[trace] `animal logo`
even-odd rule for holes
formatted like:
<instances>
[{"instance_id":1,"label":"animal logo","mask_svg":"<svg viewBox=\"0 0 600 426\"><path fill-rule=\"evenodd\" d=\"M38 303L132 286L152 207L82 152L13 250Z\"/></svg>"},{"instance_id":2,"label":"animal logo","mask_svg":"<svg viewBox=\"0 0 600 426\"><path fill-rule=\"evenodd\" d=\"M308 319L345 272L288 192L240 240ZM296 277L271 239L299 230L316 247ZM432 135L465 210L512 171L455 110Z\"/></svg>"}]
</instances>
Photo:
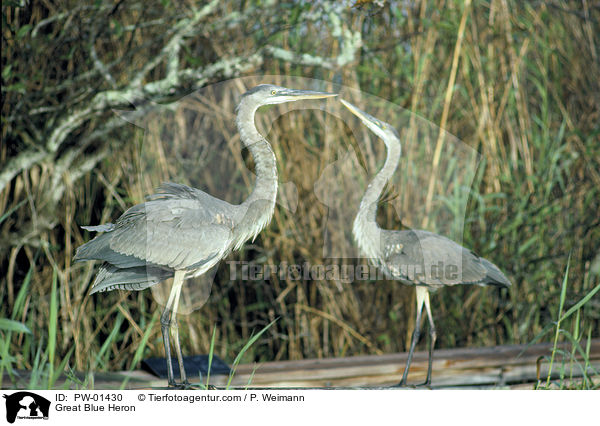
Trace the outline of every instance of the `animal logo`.
<instances>
[{"instance_id":1,"label":"animal logo","mask_svg":"<svg viewBox=\"0 0 600 426\"><path fill-rule=\"evenodd\" d=\"M31 392L24 392L17 392L9 395L5 394L4 395L6 407L6 418L8 423L14 423L17 418L22 419L35 419L39 418L48 419L50 406L50 401L41 396Z\"/></svg>"}]
</instances>

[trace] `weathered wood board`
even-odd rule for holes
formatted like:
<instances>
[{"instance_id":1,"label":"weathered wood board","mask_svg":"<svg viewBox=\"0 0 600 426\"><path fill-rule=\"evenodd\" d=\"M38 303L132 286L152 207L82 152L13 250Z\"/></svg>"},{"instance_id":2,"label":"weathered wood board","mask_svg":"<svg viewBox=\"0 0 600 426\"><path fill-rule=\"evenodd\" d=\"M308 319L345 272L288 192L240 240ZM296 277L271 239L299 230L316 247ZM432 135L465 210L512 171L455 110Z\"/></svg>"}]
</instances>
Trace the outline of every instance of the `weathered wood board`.
<instances>
[{"instance_id":1,"label":"weathered wood board","mask_svg":"<svg viewBox=\"0 0 600 426\"><path fill-rule=\"evenodd\" d=\"M237 388L378 388L399 383L407 358L407 352L384 355L375 355L322 359L311 359L295 361L284 361L239 365L230 386ZM540 376L544 381L548 373L552 344L542 343L529 346L517 345L476 348L440 349L434 352L432 388L531 388ZM95 389L115 389L166 388L166 379L161 379L142 371L131 372L95 373L93 379ZM571 362L558 355L553 364L553 377L558 378L562 371L563 377L577 381L581 379L584 366L579 356ZM415 352L408 383L420 383L424 381L427 368L427 352ZM600 381L600 339L592 339L588 372L597 385ZM228 376L211 376L211 384L218 387L226 387ZM29 375L22 371L22 379L16 384L25 386ZM4 386L11 382L5 374ZM564 348L570 355L572 349L568 346ZM189 378L193 382L199 379ZM582 347L587 347L584 341Z\"/></svg>"},{"instance_id":2,"label":"weathered wood board","mask_svg":"<svg viewBox=\"0 0 600 426\"><path fill-rule=\"evenodd\" d=\"M242 386L247 385L252 375L251 387L323 387L388 386L399 382L407 359L407 353L396 353L386 355L294 361L271 362L258 365L240 365L231 384ZM538 363L542 379L547 377L552 345L543 343L530 346L518 345L477 348L443 349L434 352L432 387L481 386L485 385L503 387L513 383L536 382L538 375ZM409 383L423 383L427 369L427 352L417 352L414 356L409 376ZM600 372L600 339L594 339L591 345L591 369ZM581 377L583 368L574 362L565 364L567 368L566 376ZM554 360L553 375L560 375L562 358ZM222 378L218 377L214 380L214 385L223 385Z\"/></svg>"}]
</instances>

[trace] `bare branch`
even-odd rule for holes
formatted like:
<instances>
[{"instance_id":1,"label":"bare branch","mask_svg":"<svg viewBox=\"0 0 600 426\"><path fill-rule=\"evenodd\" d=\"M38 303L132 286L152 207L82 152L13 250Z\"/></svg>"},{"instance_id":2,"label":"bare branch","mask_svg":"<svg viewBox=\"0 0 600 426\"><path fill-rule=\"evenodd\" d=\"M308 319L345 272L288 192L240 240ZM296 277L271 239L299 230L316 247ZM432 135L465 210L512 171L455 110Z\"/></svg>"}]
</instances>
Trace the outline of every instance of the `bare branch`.
<instances>
[{"instance_id":1,"label":"bare branch","mask_svg":"<svg viewBox=\"0 0 600 426\"><path fill-rule=\"evenodd\" d=\"M130 84L131 87L139 86L142 82L146 75L166 58L168 59L168 72L171 73L171 79L177 76L176 71L178 67L178 55L182 41L185 37L191 35L194 29L202 19L214 11L219 1L214 0L198 11L189 19L185 19L180 21L173 30L173 35L167 44L163 48L160 53L144 66L140 72L134 77Z\"/></svg>"}]
</instances>

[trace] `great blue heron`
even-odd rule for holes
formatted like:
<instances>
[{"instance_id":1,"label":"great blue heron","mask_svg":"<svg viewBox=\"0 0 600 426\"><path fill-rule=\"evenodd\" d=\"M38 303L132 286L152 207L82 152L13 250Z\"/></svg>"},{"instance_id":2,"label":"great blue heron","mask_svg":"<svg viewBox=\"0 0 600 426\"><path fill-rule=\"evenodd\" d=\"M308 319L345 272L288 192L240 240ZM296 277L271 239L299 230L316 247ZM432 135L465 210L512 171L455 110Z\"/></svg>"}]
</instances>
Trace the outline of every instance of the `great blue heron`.
<instances>
[{"instance_id":1,"label":"great blue heron","mask_svg":"<svg viewBox=\"0 0 600 426\"><path fill-rule=\"evenodd\" d=\"M427 375L424 385L431 383L432 355L436 339L436 331L430 307L429 292L433 292L442 287L463 284L491 285L508 287L512 284L494 264L447 238L424 230L405 230L401 231L381 229L377 224L376 219L377 204L384 187L397 168L401 153L400 136L393 126L379 120L345 101L340 101L367 126L367 127L384 141L387 149L387 156L384 165L369 185L363 197L353 225L353 235L361 251L391 278L408 285L416 286L417 309L415 327L412 337L406 366L399 386L405 386L414 350L420 336L420 326L422 309L425 304L430 328L429 354Z\"/></svg>"},{"instance_id":2,"label":"great blue heron","mask_svg":"<svg viewBox=\"0 0 600 426\"><path fill-rule=\"evenodd\" d=\"M236 122L241 141L249 150L255 161L256 182L254 190L242 204L234 205L214 197L198 189L175 183L164 183L157 193L148 197L147 201L129 208L116 222L95 226L85 226L81 228L104 233L78 248L75 255L76 261L99 260L103 262L92 286L91 293L102 292L116 289L141 290L173 277L173 285L161 319L161 328L167 363L169 386L176 386L171 358L170 331L173 335L174 347L178 361L182 386L189 386L184 368L178 333L177 320L172 317L177 310L182 284L186 278L200 276L216 264L231 251L239 249L245 241L256 236L268 223L273 215L278 185L275 156L269 143L258 131L254 123L255 113L260 106L309 99L317 99L337 96L331 93L289 89L273 85L260 85L244 93L237 109Z\"/></svg>"}]
</instances>

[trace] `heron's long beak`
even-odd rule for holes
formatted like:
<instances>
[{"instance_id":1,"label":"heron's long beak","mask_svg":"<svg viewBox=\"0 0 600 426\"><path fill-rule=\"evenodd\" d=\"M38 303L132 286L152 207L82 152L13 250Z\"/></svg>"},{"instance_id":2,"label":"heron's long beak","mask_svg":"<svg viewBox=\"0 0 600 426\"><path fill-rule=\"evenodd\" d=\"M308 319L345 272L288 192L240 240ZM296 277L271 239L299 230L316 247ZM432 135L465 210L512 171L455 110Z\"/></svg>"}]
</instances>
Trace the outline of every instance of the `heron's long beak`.
<instances>
[{"instance_id":1,"label":"heron's long beak","mask_svg":"<svg viewBox=\"0 0 600 426\"><path fill-rule=\"evenodd\" d=\"M355 115L371 130L378 135L382 137L381 134L382 131L380 127L379 120L350 103L342 99L340 99L343 105L351 111Z\"/></svg>"},{"instance_id":2,"label":"heron's long beak","mask_svg":"<svg viewBox=\"0 0 600 426\"><path fill-rule=\"evenodd\" d=\"M341 103L355 115L359 118L366 124L370 123L374 124L378 122L379 121L369 114L363 111L354 105L342 99L340 99Z\"/></svg>"},{"instance_id":3,"label":"heron's long beak","mask_svg":"<svg viewBox=\"0 0 600 426\"><path fill-rule=\"evenodd\" d=\"M340 99L343 105L351 111L355 115L373 132L378 136L383 139L387 146L389 143L400 143L400 137L396 129L388 123L382 122L382 121L363 111L352 104L342 99Z\"/></svg>"},{"instance_id":4,"label":"heron's long beak","mask_svg":"<svg viewBox=\"0 0 600 426\"><path fill-rule=\"evenodd\" d=\"M281 95L291 98L290 100L313 99L319 99L332 97L339 96L335 93L325 92L312 91L306 90L294 90L290 89Z\"/></svg>"}]
</instances>

